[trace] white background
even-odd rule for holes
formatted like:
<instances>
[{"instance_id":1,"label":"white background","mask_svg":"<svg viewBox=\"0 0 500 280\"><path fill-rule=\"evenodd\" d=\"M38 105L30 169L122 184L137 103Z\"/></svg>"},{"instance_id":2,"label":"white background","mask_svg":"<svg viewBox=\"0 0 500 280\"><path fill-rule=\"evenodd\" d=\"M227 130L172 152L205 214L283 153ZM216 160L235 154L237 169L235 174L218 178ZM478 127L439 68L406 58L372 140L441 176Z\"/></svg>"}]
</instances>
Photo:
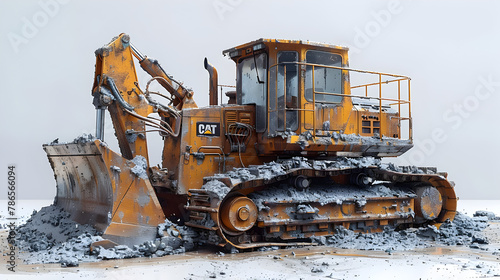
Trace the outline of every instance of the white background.
<instances>
[{"instance_id":1,"label":"white background","mask_svg":"<svg viewBox=\"0 0 500 280\"><path fill-rule=\"evenodd\" d=\"M27 1L1 0L0 5L0 75L1 79L0 124L0 186L6 185L7 166L14 163L18 171L19 199L52 199L56 193L52 171L41 145L57 138L69 142L82 133L94 133L95 115L91 93L95 60L94 51L122 32L128 33L133 43L144 53L159 60L165 70L194 90L198 106L208 105L208 75L202 65L206 56L218 70L220 84L234 84L234 63L220 54L222 50L262 37L317 41L350 47L350 67L400 74L412 77L412 90L415 148L400 159L394 161L422 166L436 166L449 173L449 179L455 181L457 195L464 199L500 199L498 179L500 150L497 143L500 135L498 112L500 89L500 3L492 1L266 1L221 0L159 1L59 1L53 0ZM113 132L108 124L105 138L113 145ZM145 85L147 74L140 73L141 86ZM161 154L161 146L153 144L155 155ZM0 199L6 197L6 191L0 189Z\"/></svg>"}]
</instances>

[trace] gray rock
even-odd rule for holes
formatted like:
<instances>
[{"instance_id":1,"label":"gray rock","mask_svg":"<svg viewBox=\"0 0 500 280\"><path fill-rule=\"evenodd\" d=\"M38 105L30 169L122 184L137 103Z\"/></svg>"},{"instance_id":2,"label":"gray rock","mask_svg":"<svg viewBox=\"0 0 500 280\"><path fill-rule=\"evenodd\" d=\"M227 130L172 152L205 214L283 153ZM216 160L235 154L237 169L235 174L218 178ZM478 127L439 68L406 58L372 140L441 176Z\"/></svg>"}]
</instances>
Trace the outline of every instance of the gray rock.
<instances>
[{"instance_id":1,"label":"gray rock","mask_svg":"<svg viewBox=\"0 0 500 280\"><path fill-rule=\"evenodd\" d=\"M496 217L496 216L493 212L482 210L478 210L472 215L475 217L487 217L489 221L490 220L495 220L500 219L500 217Z\"/></svg>"}]
</instances>

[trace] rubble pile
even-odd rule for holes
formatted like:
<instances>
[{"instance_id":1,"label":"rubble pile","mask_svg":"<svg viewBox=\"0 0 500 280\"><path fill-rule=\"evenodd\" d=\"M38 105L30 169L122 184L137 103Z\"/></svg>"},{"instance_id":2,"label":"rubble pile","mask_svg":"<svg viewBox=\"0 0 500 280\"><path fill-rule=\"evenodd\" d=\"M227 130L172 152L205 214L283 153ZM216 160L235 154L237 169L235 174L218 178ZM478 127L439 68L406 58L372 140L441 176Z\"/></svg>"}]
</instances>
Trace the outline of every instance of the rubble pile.
<instances>
[{"instance_id":1,"label":"rubble pile","mask_svg":"<svg viewBox=\"0 0 500 280\"><path fill-rule=\"evenodd\" d=\"M25 253L25 263L60 263L62 267L77 266L81 262L92 262L108 259L117 259L143 257L158 257L186 252L195 249L199 241L199 235L190 228L177 226L168 220L163 224L159 225L157 238L131 247L123 245L118 245L113 248L91 247L92 243L103 240L99 232L87 225L80 225L70 219L70 214L57 206L51 205L34 212L30 219L23 225L18 228L16 240L21 251ZM433 246L433 242L448 245L466 245L472 248L479 248L483 244L488 244L487 238L481 233L488 225L488 220L497 219L491 212L479 211L472 218L458 212L453 222L445 221L438 230L435 226L407 229L398 231L388 227L381 233L364 234L340 227L334 235L329 237L314 237L311 241L324 245L347 249L380 250L388 252Z\"/></svg>"},{"instance_id":2,"label":"rubble pile","mask_svg":"<svg viewBox=\"0 0 500 280\"><path fill-rule=\"evenodd\" d=\"M79 262L92 262L104 259L117 259L156 256L160 257L167 255L183 253L195 248L197 235L191 228L176 226L176 230L171 229L173 224L169 221L159 225L157 238L131 247L124 245L119 245L112 248L92 247L92 243L104 240L98 231L88 225L81 225L70 219L70 215L58 206L52 205L43 208L39 211L34 211L30 219L24 224L18 227L16 238L17 245L23 254L25 263L60 263L62 267L78 266Z\"/></svg>"},{"instance_id":3,"label":"rubble pile","mask_svg":"<svg viewBox=\"0 0 500 280\"><path fill-rule=\"evenodd\" d=\"M481 216L472 218L458 212L453 222L447 221L441 225L439 229L435 226L431 225L419 228L411 228L397 231L390 227L386 227L384 231L379 233L365 234L359 233L340 227L334 235L329 237L316 237L312 240L318 244L348 249L373 250L381 250L389 252L394 251L409 250L418 248L434 246L433 242L446 245L466 245L475 248L480 248L480 245L489 243L487 239L481 232L488 226L488 219Z\"/></svg>"}]
</instances>

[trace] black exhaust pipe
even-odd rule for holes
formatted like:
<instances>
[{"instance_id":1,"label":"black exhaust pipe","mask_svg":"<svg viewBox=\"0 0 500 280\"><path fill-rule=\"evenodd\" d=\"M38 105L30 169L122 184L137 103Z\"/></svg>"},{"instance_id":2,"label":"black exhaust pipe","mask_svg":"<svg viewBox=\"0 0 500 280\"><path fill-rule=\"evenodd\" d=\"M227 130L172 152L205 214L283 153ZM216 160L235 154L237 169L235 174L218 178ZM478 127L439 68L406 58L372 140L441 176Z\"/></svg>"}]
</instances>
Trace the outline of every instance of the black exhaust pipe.
<instances>
[{"instance_id":1,"label":"black exhaust pipe","mask_svg":"<svg viewBox=\"0 0 500 280\"><path fill-rule=\"evenodd\" d=\"M204 68L208 71L209 75L209 105L218 105L218 74L216 68L214 67L209 63L207 58L205 58L204 61Z\"/></svg>"}]
</instances>

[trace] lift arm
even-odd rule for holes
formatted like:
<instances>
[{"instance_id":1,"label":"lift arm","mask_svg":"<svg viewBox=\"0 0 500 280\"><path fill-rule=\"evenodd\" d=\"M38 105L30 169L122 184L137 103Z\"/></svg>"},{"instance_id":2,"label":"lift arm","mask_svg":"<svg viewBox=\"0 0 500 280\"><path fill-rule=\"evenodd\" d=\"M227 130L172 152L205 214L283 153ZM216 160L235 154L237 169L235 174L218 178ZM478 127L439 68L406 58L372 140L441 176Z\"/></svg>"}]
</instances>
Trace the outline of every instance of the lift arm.
<instances>
[{"instance_id":1,"label":"lift arm","mask_svg":"<svg viewBox=\"0 0 500 280\"><path fill-rule=\"evenodd\" d=\"M110 113L118 140L122 156L130 160L139 154L148 159L146 136L146 132L153 131L158 131L163 135L177 136L180 128L180 110L184 108L197 108L196 104L193 99L193 92L177 82L165 72L157 61L141 54L135 47L130 44L130 37L126 34L121 34L111 42L96 51L96 67L93 88L94 104L97 110L97 137L102 140L104 124L104 113L106 108ZM156 93L170 100L174 107L163 105L151 97L152 92L148 91L149 85L155 79L171 94L170 98L164 95ZM138 59L142 68L152 76L144 92L140 89L134 64L134 56ZM148 115L158 113L161 118L153 118Z\"/></svg>"}]
</instances>

